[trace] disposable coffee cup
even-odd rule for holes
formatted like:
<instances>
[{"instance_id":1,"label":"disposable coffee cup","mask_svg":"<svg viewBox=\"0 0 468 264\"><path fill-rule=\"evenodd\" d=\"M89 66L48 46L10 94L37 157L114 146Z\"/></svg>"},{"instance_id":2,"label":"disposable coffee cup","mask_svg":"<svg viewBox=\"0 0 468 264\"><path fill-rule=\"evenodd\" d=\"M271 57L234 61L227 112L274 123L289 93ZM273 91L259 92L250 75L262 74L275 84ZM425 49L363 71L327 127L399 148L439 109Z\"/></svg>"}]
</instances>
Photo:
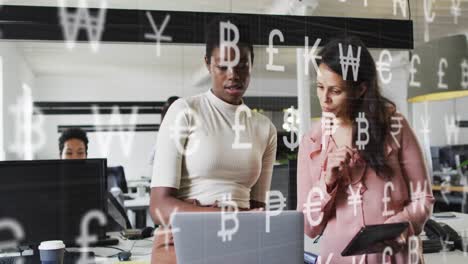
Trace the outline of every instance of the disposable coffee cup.
<instances>
[{"instance_id":1,"label":"disposable coffee cup","mask_svg":"<svg viewBox=\"0 0 468 264\"><path fill-rule=\"evenodd\" d=\"M45 241L41 242L38 248L39 248L40 258L42 264L63 264L65 245L62 240L55 240L51 241Z\"/></svg>"}]
</instances>

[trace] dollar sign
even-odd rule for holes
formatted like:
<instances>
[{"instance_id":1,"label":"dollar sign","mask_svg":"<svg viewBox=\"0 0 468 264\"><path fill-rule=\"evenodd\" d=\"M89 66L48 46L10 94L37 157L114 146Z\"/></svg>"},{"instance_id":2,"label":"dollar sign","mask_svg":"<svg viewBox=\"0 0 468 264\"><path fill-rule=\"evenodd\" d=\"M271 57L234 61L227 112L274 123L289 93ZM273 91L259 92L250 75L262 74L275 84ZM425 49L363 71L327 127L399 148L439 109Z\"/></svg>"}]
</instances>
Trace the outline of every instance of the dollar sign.
<instances>
[{"instance_id":1,"label":"dollar sign","mask_svg":"<svg viewBox=\"0 0 468 264\"><path fill-rule=\"evenodd\" d=\"M23 159L29 160L33 159L33 153L35 152L43 146L45 142L45 135L42 129L43 116L34 109L31 88L27 85L23 83L23 95L18 99L16 104L10 107L10 111L15 117L15 130L16 130L14 143L10 147L11 151L17 154L18 157L23 157ZM33 143L32 139L33 131L37 136L37 142ZM37 118L33 119L33 116L34 111L39 114L34 115Z\"/></svg>"},{"instance_id":2,"label":"dollar sign","mask_svg":"<svg viewBox=\"0 0 468 264\"><path fill-rule=\"evenodd\" d=\"M299 140L297 124L298 122L298 117L297 109L296 111L292 105L284 114L284 126L286 130L290 129L290 141L288 141L287 137L283 135L283 141L286 146L292 151L299 146Z\"/></svg>"},{"instance_id":3,"label":"dollar sign","mask_svg":"<svg viewBox=\"0 0 468 264\"><path fill-rule=\"evenodd\" d=\"M364 112L359 112L358 117L355 119L358 124L358 134L356 142L356 146L357 145L359 150L363 150L368 143L369 141L369 133L368 131L369 125ZM361 135L364 134L365 136L365 140L361 140ZM364 127L360 126L363 125L364 125Z\"/></svg>"},{"instance_id":4,"label":"dollar sign","mask_svg":"<svg viewBox=\"0 0 468 264\"><path fill-rule=\"evenodd\" d=\"M240 124L240 115L243 111L244 112L246 113L248 118L251 118L252 114L250 108L249 108L245 105L241 105L236 109L235 118L235 123L232 127L235 133L235 137L234 142L232 145L233 150L234 149L251 149L252 147L252 143L241 143L240 140L240 132L246 130L246 126Z\"/></svg>"},{"instance_id":5,"label":"dollar sign","mask_svg":"<svg viewBox=\"0 0 468 264\"><path fill-rule=\"evenodd\" d=\"M218 231L217 234L218 237L222 237L222 242L231 241L232 239L232 235L233 235L238 231L239 227L239 221L237 217L238 209L237 204L233 201L232 200L232 194L229 193L228 195L223 195L223 198L221 204L221 230ZM234 223L234 228L232 228L228 230L226 228L226 222L231 219ZM228 209L232 208L232 210Z\"/></svg>"},{"instance_id":6,"label":"dollar sign","mask_svg":"<svg viewBox=\"0 0 468 264\"><path fill-rule=\"evenodd\" d=\"M101 211L97 210L91 210L84 216L81 222L80 227L81 232L80 237L77 238L76 243L81 246L81 253L80 258L77 263L82 264L95 263L94 259L88 257L87 251L89 250L89 246L90 244L98 241L97 236L89 234L89 228L90 222L94 219L98 219L100 226L106 226L107 222L106 216Z\"/></svg>"},{"instance_id":7,"label":"dollar sign","mask_svg":"<svg viewBox=\"0 0 468 264\"><path fill-rule=\"evenodd\" d=\"M185 155L187 156L192 154L196 152L200 144L200 139L194 139L195 135L194 133L198 128L201 122L196 112L189 108L178 113L175 119L172 127L170 128L173 132L170 137L174 140L176 147L181 155ZM186 139L190 139L194 142L191 148L186 148L184 143ZM189 126L183 124L186 118L193 121Z\"/></svg>"},{"instance_id":8,"label":"dollar sign","mask_svg":"<svg viewBox=\"0 0 468 264\"><path fill-rule=\"evenodd\" d=\"M16 240L4 241L0 242L0 252L4 249L9 249L18 247L19 243L24 237L25 236L24 231L22 227L17 221L13 219L6 218L1 220L0 221L0 230L11 230ZM23 258L18 258L14 263L21 264L25 263Z\"/></svg>"}]
</instances>

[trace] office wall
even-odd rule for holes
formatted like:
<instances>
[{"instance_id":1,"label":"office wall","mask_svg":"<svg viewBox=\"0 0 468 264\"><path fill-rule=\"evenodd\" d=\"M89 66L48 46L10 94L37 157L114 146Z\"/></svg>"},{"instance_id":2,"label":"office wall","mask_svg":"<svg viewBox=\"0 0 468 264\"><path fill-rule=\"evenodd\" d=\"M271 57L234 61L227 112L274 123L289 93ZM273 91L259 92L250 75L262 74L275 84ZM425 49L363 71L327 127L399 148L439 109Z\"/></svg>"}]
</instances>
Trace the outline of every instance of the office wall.
<instances>
[{"instance_id":1,"label":"office wall","mask_svg":"<svg viewBox=\"0 0 468 264\"><path fill-rule=\"evenodd\" d=\"M209 78L200 86L192 86L194 69L200 69L203 65L196 61L191 63L187 62L183 64L164 67L159 66L135 68L130 67L124 68L114 64L114 68L104 69L93 74L39 74L36 81L37 91L36 101L164 101L170 96L176 95L183 97L205 92L209 89ZM151 152L156 140L157 132L135 132L134 140L129 153L124 152L125 147L116 134L112 137L109 148L103 149L99 144L99 137L113 136L108 132L93 132L88 134L90 140L89 153L89 158L107 157L109 165L121 165L125 167L127 179L138 179L142 176L149 176L149 161ZM288 75L296 76L288 72L295 70L291 68L287 72L278 74L273 73L257 72L262 70L255 68L247 96L297 96L296 80L292 78L288 79ZM46 137L44 147L38 151L37 158L44 159L56 158L59 156L57 143L59 135L56 128L60 125L94 125L93 115L45 115L43 127ZM160 124L160 115L155 114L138 115L138 124ZM101 115L101 120L108 125L112 115ZM128 124L131 115L121 115L123 124ZM281 128L283 113L276 125ZM269 117L273 113L265 113Z\"/></svg>"},{"instance_id":2,"label":"office wall","mask_svg":"<svg viewBox=\"0 0 468 264\"><path fill-rule=\"evenodd\" d=\"M17 49L15 44L10 42L0 42L0 55L3 61L3 100L1 104L1 111L3 115L3 124L0 125L3 133L3 139L5 155L5 159L22 159L25 155L19 151L21 150L16 151L12 149L17 140L21 134L21 130L18 130L17 123L18 119L18 110L11 109L18 103L18 101L23 93L23 84L28 85L32 90L33 99L35 94L35 77L29 66L22 55Z\"/></svg>"},{"instance_id":3,"label":"office wall","mask_svg":"<svg viewBox=\"0 0 468 264\"><path fill-rule=\"evenodd\" d=\"M184 63L177 63L165 66L157 65L150 67L134 67L110 64L106 67L92 72L73 74L53 74L37 73L35 101L162 101L173 95L188 96L207 91L209 86L209 78L197 87L193 85L194 72L204 66L198 61L185 59ZM98 142L99 132L89 133L90 141L89 157L107 157L109 165L124 165L128 179L136 179L149 174L148 162L150 153L154 145L157 132L136 132L134 140L128 155L123 152L123 147L118 136L113 137L108 151L100 148ZM252 73L252 79L246 96L297 96L296 65L287 65L285 72L269 72L265 71L266 57L262 50L256 52L255 66ZM63 125L94 125L93 115L45 115L44 127L46 142L43 148L38 151L37 158L48 159L58 157L57 141L59 136L56 126ZM407 114L406 94L407 74L406 70L407 58L407 52L401 51L392 51L393 61L390 66L393 75L391 84L382 86L383 93L396 103L400 112ZM160 122L160 115L138 115L138 123L154 124ZM283 120L283 113L266 113L270 118L274 115L273 121L280 131ZM103 114L102 121L107 124L112 116ZM130 115L121 115L124 124L128 123ZM374 58L378 61L379 51L373 51ZM311 92L315 97L315 85L312 81ZM176 57L174 61L184 61ZM103 136L110 135L106 131ZM102 153L109 152L108 156Z\"/></svg>"}]
</instances>

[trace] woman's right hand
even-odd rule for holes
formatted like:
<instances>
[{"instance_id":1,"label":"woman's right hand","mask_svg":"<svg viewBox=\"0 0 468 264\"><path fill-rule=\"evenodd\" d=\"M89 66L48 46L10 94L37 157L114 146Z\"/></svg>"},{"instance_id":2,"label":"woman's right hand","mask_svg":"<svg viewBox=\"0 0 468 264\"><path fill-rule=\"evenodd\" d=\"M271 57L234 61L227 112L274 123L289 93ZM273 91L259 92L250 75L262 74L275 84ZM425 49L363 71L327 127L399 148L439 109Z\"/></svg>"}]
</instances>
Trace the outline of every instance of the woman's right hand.
<instances>
[{"instance_id":1,"label":"woman's right hand","mask_svg":"<svg viewBox=\"0 0 468 264\"><path fill-rule=\"evenodd\" d=\"M349 165L350 161L356 150L351 148L347 146L337 148L337 149L331 152L327 155L326 169L325 182L329 190L332 190L336 185L342 175L343 170Z\"/></svg>"}]
</instances>

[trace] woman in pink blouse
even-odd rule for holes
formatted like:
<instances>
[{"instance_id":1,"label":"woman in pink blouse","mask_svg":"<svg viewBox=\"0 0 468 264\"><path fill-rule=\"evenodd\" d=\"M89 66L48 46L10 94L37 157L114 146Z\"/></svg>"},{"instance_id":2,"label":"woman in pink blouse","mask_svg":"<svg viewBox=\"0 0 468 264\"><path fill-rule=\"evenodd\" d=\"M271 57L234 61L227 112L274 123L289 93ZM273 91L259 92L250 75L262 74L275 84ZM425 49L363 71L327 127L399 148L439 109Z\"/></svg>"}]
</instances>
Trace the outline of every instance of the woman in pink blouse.
<instances>
[{"instance_id":1,"label":"woman in pink blouse","mask_svg":"<svg viewBox=\"0 0 468 264\"><path fill-rule=\"evenodd\" d=\"M432 212L434 200L423 156L417 140L406 119L396 111L395 104L381 95L379 89L375 63L366 47L359 39L352 37L333 40L320 50L319 71L317 81L317 93L323 113L322 121L314 124L310 132L303 137L299 150L298 163L298 210L304 212L305 233L312 238L322 235L320 242L320 263L423 263L422 244L418 237ZM341 252L363 225L409 222L409 229L384 252L351 257L342 257ZM350 47L354 57L359 56L359 67L355 73L352 66L346 67L345 60L340 64L340 54L347 57Z\"/></svg>"}]
</instances>

